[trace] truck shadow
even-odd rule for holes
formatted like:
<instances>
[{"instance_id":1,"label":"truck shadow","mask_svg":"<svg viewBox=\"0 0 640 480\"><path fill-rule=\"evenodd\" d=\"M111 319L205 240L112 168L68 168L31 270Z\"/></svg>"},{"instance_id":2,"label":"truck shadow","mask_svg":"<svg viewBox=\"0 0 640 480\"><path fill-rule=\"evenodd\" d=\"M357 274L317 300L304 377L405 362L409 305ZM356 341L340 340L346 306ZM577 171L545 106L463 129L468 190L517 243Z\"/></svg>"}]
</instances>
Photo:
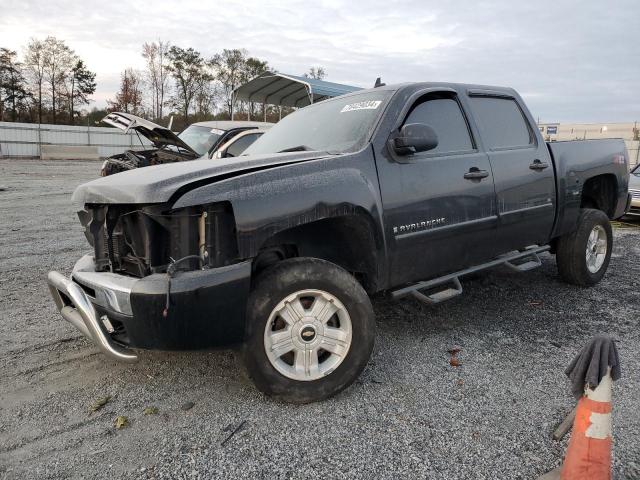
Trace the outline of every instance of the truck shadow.
<instances>
[{"instance_id":1,"label":"truck shadow","mask_svg":"<svg viewBox=\"0 0 640 480\"><path fill-rule=\"evenodd\" d=\"M397 372L412 368L418 358L422 369L448 367L448 350L455 345L461 346L464 355L492 352L516 352L523 358L532 358L539 354L555 359L563 366L589 337L602 332L623 336L638 325L631 314L627 314L624 305L633 305L633 291L622 291L617 287L625 271L613 264L626 262L623 256L612 259L612 269L600 284L592 288L581 288L562 283L558 276L553 256L544 254L542 267L526 273L517 273L505 268L498 268L463 278L464 295L438 305L426 305L409 298L396 301L384 294L372 298L377 326L377 342L370 364L357 384L367 384L381 377L392 378ZM202 352L140 352L140 362L132 366L114 367L118 374L138 378L141 384L159 382L173 384L173 389L192 389L194 383L201 386L193 391L223 391L232 396L258 394L241 364L239 350L235 348ZM476 358L481 363L486 359Z\"/></svg>"}]
</instances>

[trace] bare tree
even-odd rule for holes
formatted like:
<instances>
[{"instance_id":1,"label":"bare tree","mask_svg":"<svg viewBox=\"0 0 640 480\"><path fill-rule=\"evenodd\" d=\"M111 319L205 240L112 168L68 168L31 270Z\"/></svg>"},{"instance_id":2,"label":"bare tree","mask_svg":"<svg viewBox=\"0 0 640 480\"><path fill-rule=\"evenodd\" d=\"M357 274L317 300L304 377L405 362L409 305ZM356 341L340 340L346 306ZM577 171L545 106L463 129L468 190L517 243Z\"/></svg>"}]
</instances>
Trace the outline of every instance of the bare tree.
<instances>
[{"instance_id":1,"label":"bare tree","mask_svg":"<svg viewBox=\"0 0 640 480\"><path fill-rule=\"evenodd\" d=\"M211 76L207 75L200 79L200 85L194 98L194 110L201 119L207 118L205 117L212 115L215 110L216 106L217 89L211 81Z\"/></svg>"},{"instance_id":2,"label":"bare tree","mask_svg":"<svg viewBox=\"0 0 640 480\"><path fill-rule=\"evenodd\" d=\"M142 47L142 55L145 59L147 64L147 75L151 90L153 116L157 119L163 118L163 109L165 102L165 94L168 88L169 82L168 57L170 46L169 42L164 42L160 40L158 42L144 43Z\"/></svg>"},{"instance_id":3,"label":"bare tree","mask_svg":"<svg viewBox=\"0 0 640 480\"><path fill-rule=\"evenodd\" d=\"M243 49L224 49L222 53L216 55L212 58L211 63L214 69L216 80L220 83L222 97L230 117L233 118L234 103L233 92L238 87L246 80L246 58L247 52Z\"/></svg>"},{"instance_id":4,"label":"bare tree","mask_svg":"<svg viewBox=\"0 0 640 480\"><path fill-rule=\"evenodd\" d=\"M72 51L63 41L49 35L44 42L44 69L45 79L49 86L51 97L51 102L52 123L56 124L56 111L59 92L63 83L73 66L74 55Z\"/></svg>"},{"instance_id":5,"label":"bare tree","mask_svg":"<svg viewBox=\"0 0 640 480\"><path fill-rule=\"evenodd\" d=\"M263 61L254 57L250 57L245 60L243 80L243 84L244 83L266 72L271 70L269 66L267 61ZM250 101L248 107L248 118L254 116L254 102ZM262 107L262 112L263 118L265 115L265 105L263 102Z\"/></svg>"},{"instance_id":6,"label":"bare tree","mask_svg":"<svg viewBox=\"0 0 640 480\"><path fill-rule=\"evenodd\" d=\"M36 97L38 112L38 123L42 123L43 91L45 79L45 71L46 57L45 53L44 42L38 39L32 38L27 46L25 56L25 62L32 92L36 93Z\"/></svg>"},{"instance_id":7,"label":"bare tree","mask_svg":"<svg viewBox=\"0 0 640 480\"><path fill-rule=\"evenodd\" d=\"M141 114L143 100L142 87L142 77L140 73L128 67L122 74L119 92L117 92L114 100L107 100L108 108L109 111L120 111L137 115Z\"/></svg>"},{"instance_id":8,"label":"bare tree","mask_svg":"<svg viewBox=\"0 0 640 480\"><path fill-rule=\"evenodd\" d=\"M322 80L327 76L325 69L321 66L317 66L317 67L312 66L309 70L309 72L302 75L306 78L308 78Z\"/></svg>"}]
</instances>

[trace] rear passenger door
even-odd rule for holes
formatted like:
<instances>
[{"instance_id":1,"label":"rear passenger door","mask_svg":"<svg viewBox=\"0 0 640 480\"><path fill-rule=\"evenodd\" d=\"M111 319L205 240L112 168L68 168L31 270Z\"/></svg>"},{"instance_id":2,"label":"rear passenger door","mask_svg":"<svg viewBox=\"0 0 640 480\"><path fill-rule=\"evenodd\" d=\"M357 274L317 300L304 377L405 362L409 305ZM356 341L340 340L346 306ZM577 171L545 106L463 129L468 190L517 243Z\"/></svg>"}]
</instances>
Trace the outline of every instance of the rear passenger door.
<instances>
[{"instance_id":1,"label":"rear passenger door","mask_svg":"<svg viewBox=\"0 0 640 480\"><path fill-rule=\"evenodd\" d=\"M400 158L377 155L385 222L390 243L390 280L392 285L434 277L440 274L454 271L492 257L496 222L493 179L487 155L479 151L465 114L454 91L435 91L422 95L411 105L401 124L420 123L432 126L438 137L438 146L434 149Z\"/></svg>"},{"instance_id":2,"label":"rear passenger door","mask_svg":"<svg viewBox=\"0 0 640 480\"><path fill-rule=\"evenodd\" d=\"M545 142L541 141L533 128L533 121L519 99L508 94L483 91L470 91L468 98L473 116L480 132L482 142L489 156L493 172L496 194L498 221L498 234L496 238L497 253L503 253L535 244L545 244L549 240L555 216L555 182L553 165Z\"/></svg>"}]
</instances>

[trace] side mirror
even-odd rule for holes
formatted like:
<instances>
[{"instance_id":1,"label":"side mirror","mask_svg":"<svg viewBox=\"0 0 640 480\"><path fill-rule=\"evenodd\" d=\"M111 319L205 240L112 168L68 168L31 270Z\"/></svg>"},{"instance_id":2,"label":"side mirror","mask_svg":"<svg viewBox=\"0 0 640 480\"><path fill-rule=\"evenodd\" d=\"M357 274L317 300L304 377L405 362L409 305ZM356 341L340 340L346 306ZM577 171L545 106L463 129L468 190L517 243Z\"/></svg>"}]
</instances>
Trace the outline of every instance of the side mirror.
<instances>
[{"instance_id":1,"label":"side mirror","mask_svg":"<svg viewBox=\"0 0 640 480\"><path fill-rule=\"evenodd\" d=\"M393 143L394 149L397 154L402 156L425 151L431 150L437 147L438 143L438 138L434 129L428 125L420 123L406 124L402 127L398 136L394 138Z\"/></svg>"}]
</instances>

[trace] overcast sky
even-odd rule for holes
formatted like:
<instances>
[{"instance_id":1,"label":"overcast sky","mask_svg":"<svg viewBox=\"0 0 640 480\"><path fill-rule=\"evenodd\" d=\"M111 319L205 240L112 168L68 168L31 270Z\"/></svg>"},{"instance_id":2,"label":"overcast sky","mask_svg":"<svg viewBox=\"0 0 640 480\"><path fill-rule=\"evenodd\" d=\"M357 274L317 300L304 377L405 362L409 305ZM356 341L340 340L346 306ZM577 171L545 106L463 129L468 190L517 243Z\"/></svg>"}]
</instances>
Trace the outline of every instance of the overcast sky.
<instances>
[{"instance_id":1,"label":"overcast sky","mask_svg":"<svg viewBox=\"0 0 640 480\"><path fill-rule=\"evenodd\" d=\"M197 0L130 2L106 1L0 0L0 46L22 51L30 38L52 35L65 40L97 74L96 106L102 106L117 90L120 72L127 67L142 68L141 43L161 39L183 47L193 47L208 57L225 48L246 48L250 54L266 60L281 73L301 74L314 64L324 66L328 74L327 80L367 87L380 75L387 84L408 81L448 81L512 86L520 91L535 116L542 121L589 122L640 121L640 0L526 1L503 0L483 1L378 0L370 2L329 0L270 1L266 0L218 1Z\"/></svg>"}]
</instances>

